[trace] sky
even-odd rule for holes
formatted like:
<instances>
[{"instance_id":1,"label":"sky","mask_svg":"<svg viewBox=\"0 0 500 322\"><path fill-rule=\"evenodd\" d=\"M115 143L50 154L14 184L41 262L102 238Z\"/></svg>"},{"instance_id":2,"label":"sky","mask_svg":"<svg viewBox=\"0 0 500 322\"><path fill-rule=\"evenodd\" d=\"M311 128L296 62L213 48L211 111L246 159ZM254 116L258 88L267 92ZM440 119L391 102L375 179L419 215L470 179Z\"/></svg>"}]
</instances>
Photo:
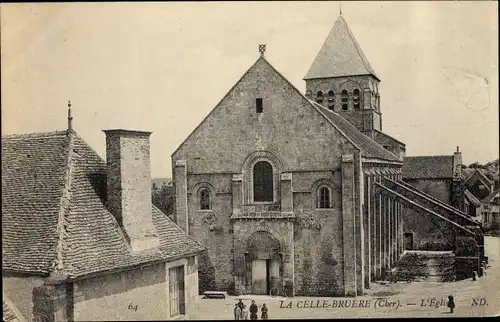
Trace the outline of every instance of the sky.
<instances>
[{"instance_id":1,"label":"sky","mask_svg":"<svg viewBox=\"0 0 500 322\"><path fill-rule=\"evenodd\" d=\"M105 154L105 136L102 129L118 128L151 131L151 164L153 177L171 177L171 154L215 106L259 56L258 44L267 44L266 59L301 91L305 91L304 77L339 14L339 3L334 1L312 2L280 2L52 3L1 4L1 110L2 134L46 132L67 129L67 102L71 99L74 130L104 158ZM460 145L464 164L489 162L499 156L498 45L498 5L496 1L411 2L343 1L342 14L381 81L379 85L384 132L407 144L407 156L424 155L451 155Z\"/></svg>"}]
</instances>

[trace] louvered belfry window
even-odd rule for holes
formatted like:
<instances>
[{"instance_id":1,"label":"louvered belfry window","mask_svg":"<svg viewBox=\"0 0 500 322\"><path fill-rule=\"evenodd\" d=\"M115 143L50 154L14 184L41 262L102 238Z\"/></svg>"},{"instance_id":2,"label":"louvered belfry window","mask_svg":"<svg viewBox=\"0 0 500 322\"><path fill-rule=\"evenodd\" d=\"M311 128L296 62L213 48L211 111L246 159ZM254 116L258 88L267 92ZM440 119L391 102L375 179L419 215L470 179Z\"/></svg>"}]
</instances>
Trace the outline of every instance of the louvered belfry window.
<instances>
[{"instance_id":1,"label":"louvered belfry window","mask_svg":"<svg viewBox=\"0 0 500 322\"><path fill-rule=\"evenodd\" d=\"M331 111L332 110L334 109L335 99L335 95L333 91L334 90L330 90L328 93L328 107Z\"/></svg>"},{"instance_id":2,"label":"louvered belfry window","mask_svg":"<svg viewBox=\"0 0 500 322\"><path fill-rule=\"evenodd\" d=\"M345 90L344 89L341 93L341 98L342 110L348 110L348 92Z\"/></svg>"},{"instance_id":3,"label":"louvered belfry window","mask_svg":"<svg viewBox=\"0 0 500 322\"><path fill-rule=\"evenodd\" d=\"M353 92L353 101L354 109L359 109L360 107L360 93L359 89L355 89Z\"/></svg>"},{"instance_id":4,"label":"louvered belfry window","mask_svg":"<svg viewBox=\"0 0 500 322\"><path fill-rule=\"evenodd\" d=\"M316 97L316 102L320 104L324 103L323 102L323 93L320 91L318 91Z\"/></svg>"},{"instance_id":5,"label":"louvered belfry window","mask_svg":"<svg viewBox=\"0 0 500 322\"><path fill-rule=\"evenodd\" d=\"M271 164L265 161L259 161L254 165L253 172L253 182L254 202L272 202L274 198L273 197L273 170Z\"/></svg>"}]
</instances>

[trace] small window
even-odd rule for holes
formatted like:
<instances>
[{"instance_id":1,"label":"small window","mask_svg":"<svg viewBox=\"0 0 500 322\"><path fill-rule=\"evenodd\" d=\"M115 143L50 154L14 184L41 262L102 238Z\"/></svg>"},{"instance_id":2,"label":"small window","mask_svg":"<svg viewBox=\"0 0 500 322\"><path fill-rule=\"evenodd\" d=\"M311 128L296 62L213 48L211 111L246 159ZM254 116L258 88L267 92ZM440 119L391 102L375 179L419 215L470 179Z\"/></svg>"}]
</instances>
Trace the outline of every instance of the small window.
<instances>
[{"instance_id":1,"label":"small window","mask_svg":"<svg viewBox=\"0 0 500 322\"><path fill-rule=\"evenodd\" d=\"M348 92L345 90L344 89L341 93L341 98L342 110L348 110Z\"/></svg>"},{"instance_id":2,"label":"small window","mask_svg":"<svg viewBox=\"0 0 500 322\"><path fill-rule=\"evenodd\" d=\"M355 89L353 92L353 103L354 109L359 109L360 107L360 93L359 89Z\"/></svg>"},{"instance_id":3,"label":"small window","mask_svg":"<svg viewBox=\"0 0 500 322\"><path fill-rule=\"evenodd\" d=\"M205 188L200 191L200 209L203 210L210 210L210 193L208 189Z\"/></svg>"},{"instance_id":4,"label":"small window","mask_svg":"<svg viewBox=\"0 0 500 322\"><path fill-rule=\"evenodd\" d=\"M320 91L318 91L316 97L316 102L320 104L324 103L323 102L323 93Z\"/></svg>"},{"instance_id":5,"label":"small window","mask_svg":"<svg viewBox=\"0 0 500 322\"><path fill-rule=\"evenodd\" d=\"M330 90L328 93L328 107L331 111L332 110L334 109L335 99L335 95L333 91L334 90Z\"/></svg>"},{"instance_id":6,"label":"small window","mask_svg":"<svg viewBox=\"0 0 500 322\"><path fill-rule=\"evenodd\" d=\"M330 204L331 198L331 191L328 187L324 186L323 186L319 188L318 195L318 203L317 208L325 209L327 208L331 208L331 202Z\"/></svg>"},{"instance_id":7,"label":"small window","mask_svg":"<svg viewBox=\"0 0 500 322\"><path fill-rule=\"evenodd\" d=\"M256 112L258 113L262 113L263 111L263 99L261 98L256 98Z\"/></svg>"}]
</instances>

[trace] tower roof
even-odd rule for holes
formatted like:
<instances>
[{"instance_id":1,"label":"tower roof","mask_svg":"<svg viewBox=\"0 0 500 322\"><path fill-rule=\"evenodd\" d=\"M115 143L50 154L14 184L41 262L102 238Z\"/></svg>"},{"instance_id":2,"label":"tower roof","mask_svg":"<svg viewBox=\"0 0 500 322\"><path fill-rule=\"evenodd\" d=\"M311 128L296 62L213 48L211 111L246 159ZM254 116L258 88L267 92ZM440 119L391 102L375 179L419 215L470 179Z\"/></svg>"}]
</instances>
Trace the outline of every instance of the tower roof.
<instances>
[{"instance_id":1,"label":"tower roof","mask_svg":"<svg viewBox=\"0 0 500 322\"><path fill-rule=\"evenodd\" d=\"M343 17L339 16L324 43L317 55L304 79L324 78L335 77L361 75L372 75L378 79L378 78L360 47Z\"/></svg>"}]
</instances>

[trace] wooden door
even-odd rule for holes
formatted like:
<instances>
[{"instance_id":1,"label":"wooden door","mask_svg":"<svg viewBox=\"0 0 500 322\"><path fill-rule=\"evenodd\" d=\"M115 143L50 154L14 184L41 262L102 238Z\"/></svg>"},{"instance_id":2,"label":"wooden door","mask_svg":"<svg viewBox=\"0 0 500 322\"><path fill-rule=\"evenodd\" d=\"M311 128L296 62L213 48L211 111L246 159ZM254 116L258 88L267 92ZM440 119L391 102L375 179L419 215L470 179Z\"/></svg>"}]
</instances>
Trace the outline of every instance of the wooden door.
<instances>
[{"instance_id":1,"label":"wooden door","mask_svg":"<svg viewBox=\"0 0 500 322\"><path fill-rule=\"evenodd\" d=\"M405 250L412 250L413 248L413 234L411 233L405 233L404 236L404 240Z\"/></svg>"},{"instance_id":2,"label":"wooden door","mask_svg":"<svg viewBox=\"0 0 500 322\"><path fill-rule=\"evenodd\" d=\"M252 260L252 294L261 295L266 295L268 291L267 288L267 262L265 259L259 260Z\"/></svg>"}]
</instances>

